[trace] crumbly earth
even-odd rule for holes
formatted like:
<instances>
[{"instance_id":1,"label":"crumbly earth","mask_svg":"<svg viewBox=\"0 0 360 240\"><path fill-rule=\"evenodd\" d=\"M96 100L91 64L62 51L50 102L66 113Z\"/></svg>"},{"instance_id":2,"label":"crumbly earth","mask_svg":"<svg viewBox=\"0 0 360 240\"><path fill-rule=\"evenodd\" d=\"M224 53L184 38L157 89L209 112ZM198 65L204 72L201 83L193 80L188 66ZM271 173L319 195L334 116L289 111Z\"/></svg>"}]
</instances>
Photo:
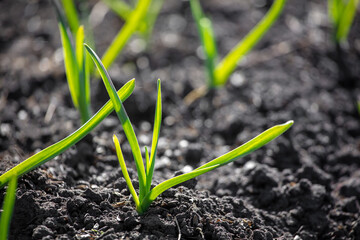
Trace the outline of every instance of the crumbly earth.
<instances>
[{"instance_id":1,"label":"crumbly earth","mask_svg":"<svg viewBox=\"0 0 360 240\"><path fill-rule=\"evenodd\" d=\"M135 76L137 87L125 104L138 136L141 146L150 146L156 98L156 78L162 78L163 120L154 178L155 184L186 170L196 167L240 145L273 125L292 119L296 122L287 133L251 155L163 193L142 217L137 214L117 161L111 135L116 132L121 140L130 175L137 189L137 176L129 147L116 116L112 114L84 139L63 154L20 178L9 239L287 239L305 240L320 239L360 239L360 117L355 104L359 95L360 57L360 17L356 17L348 42L340 50L332 41L331 26L327 17L326 1L311 1L293 0L288 2L281 17L256 47L241 63L225 87L208 93L190 103L183 100L189 93L205 84L204 64L195 25L187 1L165 1L148 46L140 36L134 37L109 72L118 88ZM54 12L48 0L19 1L5 0L0 2L0 174L38 151L67 136L80 125L79 115L72 105L64 73L61 45ZM268 9L271 1L208 0L202 2L205 11L213 21L220 55L224 56L261 18ZM90 8L98 9L91 16L98 53L102 53L123 23L99 1L90 1ZM94 78L92 82L92 104L94 112L109 99L100 80ZM5 188L0 190L0 203L5 195Z\"/></svg>"}]
</instances>

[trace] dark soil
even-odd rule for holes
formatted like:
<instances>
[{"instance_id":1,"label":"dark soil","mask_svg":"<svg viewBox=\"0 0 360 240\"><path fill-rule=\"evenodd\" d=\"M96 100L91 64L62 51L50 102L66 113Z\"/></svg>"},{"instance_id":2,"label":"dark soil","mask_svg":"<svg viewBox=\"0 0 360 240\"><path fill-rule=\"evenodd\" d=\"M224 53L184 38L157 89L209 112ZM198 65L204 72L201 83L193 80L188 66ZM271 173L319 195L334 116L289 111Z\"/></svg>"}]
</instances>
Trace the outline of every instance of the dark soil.
<instances>
[{"instance_id":1,"label":"dark soil","mask_svg":"<svg viewBox=\"0 0 360 240\"><path fill-rule=\"evenodd\" d=\"M144 42L138 37L133 38L109 73L118 88L135 76L137 88L125 104L138 136L141 146L150 146L156 98L156 78L162 78L163 100L163 122L154 179L156 184L175 175L177 171L193 168L220 155L252 138L269 127L292 119L296 122L287 133L251 155L163 193L151 206L148 212L141 216L137 214L117 161L111 135L116 132L121 139L129 170L136 187L136 174L130 151L116 115L111 115L83 140L63 154L19 179L16 203L10 231L10 239L255 239L360 239L360 117L356 108L356 101L359 96L360 56L360 19L358 14L349 37L349 42L339 50L331 40L331 28L327 16L326 1L289 0L284 12L271 30L249 55L243 60L224 88L216 90L188 105L183 100L187 93L205 84L205 73L196 30L187 1L166 1L156 25L148 50L143 51ZM49 1L2 0L0 7L0 173L4 172L38 151L67 136L80 125L80 117L72 105L65 77L60 39L54 12ZM220 55L224 55L259 21L269 7L268 1L212 0L202 2L205 12L213 19ZM102 53L123 23L110 10L94 29L98 54ZM92 103L94 111L109 99L101 82L93 78ZM101 10L101 4L91 0L91 6ZM5 188L0 190L0 204L5 196Z\"/></svg>"}]
</instances>

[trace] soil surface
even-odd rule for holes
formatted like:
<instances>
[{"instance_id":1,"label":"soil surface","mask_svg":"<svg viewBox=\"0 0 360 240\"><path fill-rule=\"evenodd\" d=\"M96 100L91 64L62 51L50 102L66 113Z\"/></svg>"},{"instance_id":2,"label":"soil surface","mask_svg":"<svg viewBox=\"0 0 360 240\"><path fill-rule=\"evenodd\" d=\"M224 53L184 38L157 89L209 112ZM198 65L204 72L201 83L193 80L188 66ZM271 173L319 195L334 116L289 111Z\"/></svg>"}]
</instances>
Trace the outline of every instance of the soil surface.
<instances>
[{"instance_id":1,"label":"soil surface","mask_svg":"<svg viewBox=\"0 0 360 240\"><path fill-rule=\"evenodd\" d=\"M111 136L115 132L120 138L130 174L137 189L137 177L130 150L116 115L110 115L89 135L69 150L19 179L16 201L9 239L292 239L296 240L329 239L360 239L360 117L355 104L359 96L360 56L360 13L356 18L347 43L337 49L332 39L332 30L327 15L326 1L289 0L281 17L256 47L240 64L225 87L211 92L189 104L183 100L191 91L204 85L206 81L204 63L194 22L187 1L165 1L148 46L140 36L133 37L109 72L117 88L135 76L137 87L125 104L142 147L151 145L152 128L156 98L156 78L162 79L163 121L153 183L158 183L177 174L196 167L242 144L271 126L293 119L295 123L287 133L249 156L167 191L160 195L143 216L137 214L119 166ZM72 105L65 77L60 38L54 11L49 1L2 0L0 7L0 174L4 172L40 150L64 138L80 126L80 117ZM202 2L205 12L213 21L220 55L224 56L262 17L269 8L271 1L210 0ZM90 1L91 17L97 50L100 56L124 23L99 1ZM99 78L92 80L92 107L94 112L109 99ZM0 190L0 204L5 196L5 188Z\"/></svg>"}]
</instances>

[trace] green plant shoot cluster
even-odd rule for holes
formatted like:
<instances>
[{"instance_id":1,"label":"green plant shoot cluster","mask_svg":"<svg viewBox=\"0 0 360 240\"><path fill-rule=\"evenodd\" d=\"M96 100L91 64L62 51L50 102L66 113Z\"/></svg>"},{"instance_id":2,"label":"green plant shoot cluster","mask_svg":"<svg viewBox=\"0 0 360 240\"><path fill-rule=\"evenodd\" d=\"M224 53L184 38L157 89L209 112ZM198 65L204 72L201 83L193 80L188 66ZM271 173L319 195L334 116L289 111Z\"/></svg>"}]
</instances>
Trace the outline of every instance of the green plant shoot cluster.
<instances>
[{"instance_id":1,"label":"green plant shoot cluster","mask_svg":"<svg viewBox=\"0 0 360 240\"><path fill-rule=\"evenodd\" d=\"M346 40L355 15L359 0L328 0L328 13L334 28L334 38L336 42L342 42Z\"/></svg>"},{"instance_id":2,"label":"green plant shoot cluster","mask_svg":"<svg viewBox=\"0 0 360 240\"><path fill-rule=\"evenodd\" d=\"M91 116L90 103L90 85L89 64L86 63L86 57L85 52L83 47L84 41L84 26L78 26L76 32L75 43L75 47L71 41L71 34L69 28L59 5L55 1L54 3L58 19L58 24L60 32L63 47L65 70L67 78L69 88L73 103L75 107L79 110L81 117L82 124L89 120Z\"/></svg>"},{"instance_id":3,"label":"green plant shoot cluster","mask_svg":"<svg viewBox=\"0 0 360 240\"><path fill-rule=\"evenodd\" d=\"M8 238L8 233L12 216L15 200L16 196L17 180L17 176L13 175L8 185L8 187L4 201L1 215L0 220L0 240L7 240Z\"/></svg>"},{"instance_id":4,"label":"green plant shoot cluster","mask_svg":"<svg viewBox=\"0 0 360 240\"><path fill-rule=\"evenodd\" d=\"M115 37L110 45L105 52L102 58L103 63L106 68L109 68L121 52L125 45L134 33L139 30L148 38L151 33L154 23L161 8L163 0L138 0L135 8L133 8L123 1L119 0L103 0L107 5L121 17L126 21L124 25ZM62 4L65 10L66 18L69 22L70 27L72 32L75 32L79 25L79 20L74 2L73 0L63 0Z\"/></svg>"},{"instance_id":5,"label":"green plant shoot cluster","mask_svg":"<svg viewBox=\"0 0 360 240\"><path fill-rule=\"evenodd\" d=\"M65 0L61 1L65 16L57 0L53 0L58 19L58 23L63 47L65 69L69 88L73 103L80 113L82 123L84 123L91 117L90 96L90 74L93 68L89 55L85 54L83 45L85 37L84 31L84 27L80 24L75 5L73 0ZM103 60L106 67L110 67L122 50L127 42L137 29L141 29L143 35L149 37L154 23L162 5L163 0L155 1L150 5L151 0L139 0L136 8L133 11L128 5L123 5L129 7L125 9L127 12L125 25L119 32L104 54ZM91 32L87 31L87 40L93 42ZM117 1L116 7L121 5L122 1ZM72 43L73 34L75 37L75 44Z\"/></svg>"},{"instance_id":6,"label":"green plant shoot cluster","mask_svg":"<svg viewBox=\"0 0 360 240\"><path fill-rule=\"evenodd\" d=\"M208 78L208 87L211 88L222 86L226 83L229 77L236 68L239 60L248 53L270 28L277 19L282 11L287 0L276 0L268 12L258 24L218 63L218 54L216 45L216 41L211 20L205 16L198 0L190 0L191 11L196 23L201 43L205 56L205 62Z\"/></svg>"},{"instance_id":7,"label":"green plant shoot cluster","mask_svg":"<svg viewBox=\"0 0 360 240\"><path fill-rule=\"evenodd\" d=\"M84 28L80 26L76 13L75 5L72 0L64 0L63 4L69 23L69 28L58 3L54 1L58 19L58 23L63 46L66 74L71 95L75 107L79 109L83 125L69 136L35 154L0 176L0 189L9 183L0 222L0 240L6 239L14 202L17 183L17 178L59 155L82 139L115 109L131 147L137 170L139 181L139 194L135 191L128 173L119 141L114 133L113 139L122 172L134 201L139 214L144 213L155 199L164 191L174 186L243 157L271 141L283 133L292 126L293 121L289 121L283 124L272 127L241 146L203 165L192 171L170 179L163 182L153 188L151 186L154 169L162 116L161 89L161 83L158 79L158 91L153 131L152 144L150 151L145 147L145 165L138 141L130 120L122 103L131 95L135 86L135 80L130 80L117 92L106 69L115 59L133 33L137 30L150 26L147 21L143 21L150 6L151 0L139 0L135 9L126 15L126 23L104 55L103 62L89 46L85 44L89 56L84 52ZM198 17L197 22L204 48L212 60L208 62L215 80L212 86L218 86L226 83L219 76L229 75L232 63L234 64L232 72L235 68L237 59L233 56L233 52L245 54L249 50L271 25L282 10L285 1L277 0L272 7L267 15L241 43L241 51L236 47L224 59L219 65L215 66L214 62L217 57L217 52L210 20L205 17L197 0L191 0L193 14ZM90 106L89 61L85 60L90 56L92 58L102 78L111 99L91 118ZM75 45L71 40L70 27L74 32L76 29ZM151 18L155 21L158 11L152 15L148 14L147 19ZM163 0L157 2L157 9L160 10ZM219 74L217 69L222 69Z\"/></svg>"},{"instance_id":8,"label":"green plant shoot cluster","mask_svg":"<svg viewBox=\"0 0 360 240\"><path fill-rule=\"evenodd\" d=\"M135 203L137 212L142 215L148 209L150 205L161 193L170 188L181 183L234 161L241 157L245 156L266 144L280 135L292 126L293 121L289 121L283 124L275 126L267 130L243 145L205 164L192 171L170 179L163 182L151 189L151 185L160 130L162 112L161 95L161 83L158 79L158 92L155 113L154 125L151 150L150 155L147 148L145 148L145 166L137 139L130 120L122 103L122 101L118 96L110 77L100 59L96 54L89 46L85 45L86 49L90 54L101 76L122 126L131 148L137 170L139 181L139 196L136 192L129 176L119 142L115 134L113 139L122 172Z\"/></svg>"},{"instance_id":9,"label":"green plant shoot cluster","mask_svg":"<svg viewBox=\"0 0 360 240\"><path fill-rule=\"evenodd\" d=\"M164 2L164 0L153 0L150 4L147 12L142 21L138 26L138 31L146 41L148 44L154 25L156 20L159 13ZM133 10L134 12L134 8L124 1L122 0L103 0L104 3L114 12L121 18L127 22L130 17Z\"/></svg>"}]
</instances>

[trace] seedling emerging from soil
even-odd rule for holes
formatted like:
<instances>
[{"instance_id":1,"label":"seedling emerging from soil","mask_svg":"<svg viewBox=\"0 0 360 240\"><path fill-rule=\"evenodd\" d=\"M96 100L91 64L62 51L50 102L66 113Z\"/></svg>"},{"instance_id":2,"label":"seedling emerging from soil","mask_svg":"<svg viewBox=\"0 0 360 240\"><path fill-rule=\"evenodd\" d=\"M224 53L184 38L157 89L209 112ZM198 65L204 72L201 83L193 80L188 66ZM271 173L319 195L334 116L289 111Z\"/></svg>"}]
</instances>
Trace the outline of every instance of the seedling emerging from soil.
<instances>
[{"instance_id":1,"label":"seedling emerging from soil","mask_svg":"<svg viewBox=\"0 0 360 240\"><path fill-rule=\"evenodd\" d=\"M148 43L156 20L159 13L163 4L164 0L154 0L156 1L151 1L150 5L148 9L147 13L140 24L138 26L138 31L142 36L145 40ZM134 11L133 7L126 3L125 1L121 0L103 0L104 3L114 12L121 18L126 21L131 17L132 11Z\"/></svg>"},{"instance_id":2,"label":"seedling emerging from soil","mask_svg":"<svg viewBox=\"0 0 360 240\"><path fill-rule=\"evenodd\" d=\"M66 150L75 144L83 138L113 111L114 107L111 101L108 101L96 114L77 130L67 137L60 141L50 146L27 159L5 173L0 176L0 189L14 176L20 177L26 173L52 159ZM124 101L130 96L134 89L135 83L134 79L128 82L116 93L119 98Z\"/></svg>"},{"instance_id":3,"label":"seedling emerging from soil","mask_svg":"<svg viewBox=\"0 0 360 240\"><path fill-rule=\"evenodd\" d=\"M334 37L335 41L339 43L347 40L347 37L354 18L359 1L360 0L328 0L328 6L329 16L332 22L334 30Z\"/></svg>"},{"instance_id":4,"label":"seedling emerging from soil","mask_svg":"<svg viewBox=\"0 0 360 240\"><path fill-rule=\"evenodd\" d=\"M8 187L4 201L0 221L0 240L7 240L8 238L8 233L12 216L15 201L16 195L17 181L17 177L15 174L11 179L9 183Z\"/></svg>"},{"instance_id":5,"label":"seedling emerging from soil","mask_svg":"<svg viewBox=\"0 0 360 240\"><path fill-rule=\"evenodd\" d=\"M139 180L139 197L137 194L131 182L120 146L119 142L115 134L113 139L123 175L136 205L136 209L139 214L143 214L148 209L150 205L161 193L170 188L181 183L234 161L241 157L245 156L266 144L286 131L293 123L293 121L289 121L284 124L275 126L267 130L248 142L237 148L219 157L196 169L191 172L180 175L163 182L151 189L151 185L159 136L161 121L161 111L162 107L161 100L161 83L158 79L158 91L153 134L150 156L146 147L145 149L146 171L144 165L139 145L130 120L122 103L121 99L117 96L115 88L104 66L99 58L91 48L85 45L99 71L114 107L130 145L134 158Z\"/></svg>"},{"instance_id":6,"label":"seedling emerging from soil","mask_svg":"<svg viewBox=\"0 0 360 240\"><path fill-rule=\"evenodd\" d=\"M61 38L63 46L64 57L64 61L67 79L69 88L74 106L79 110L81 116L82 124L89 120L91 116L90 103L90 87L89 64L86 64L86 57L83 45L84 41L84 30L83 26L78 26L76 33L76 42L74 47L71 41L70 35L71 36L67 23L60 8L55 0L54 3L58 19L58 23L60 31Z\"/></svg>"},{"instance_id":7,"label":"seedling emerging from soil","mask_svg":"<svg viewBox=\"0 0 360 240\"><path fill-rule=\"evenodd\" d=\"M196 22L201 43L205 56L206 67L208 78L208 87L211 88L222 86L226 83L229 77L236 68L238 61L250 51L269 29L280 15L287 0L276 0L268 12L258 24L249 32L247 36L241 41L217 64L217 57L218 55L214 33L210 19L205 16L198 0L190 0L190 4L193 16Z\"/></svg>"}]
</instances>

